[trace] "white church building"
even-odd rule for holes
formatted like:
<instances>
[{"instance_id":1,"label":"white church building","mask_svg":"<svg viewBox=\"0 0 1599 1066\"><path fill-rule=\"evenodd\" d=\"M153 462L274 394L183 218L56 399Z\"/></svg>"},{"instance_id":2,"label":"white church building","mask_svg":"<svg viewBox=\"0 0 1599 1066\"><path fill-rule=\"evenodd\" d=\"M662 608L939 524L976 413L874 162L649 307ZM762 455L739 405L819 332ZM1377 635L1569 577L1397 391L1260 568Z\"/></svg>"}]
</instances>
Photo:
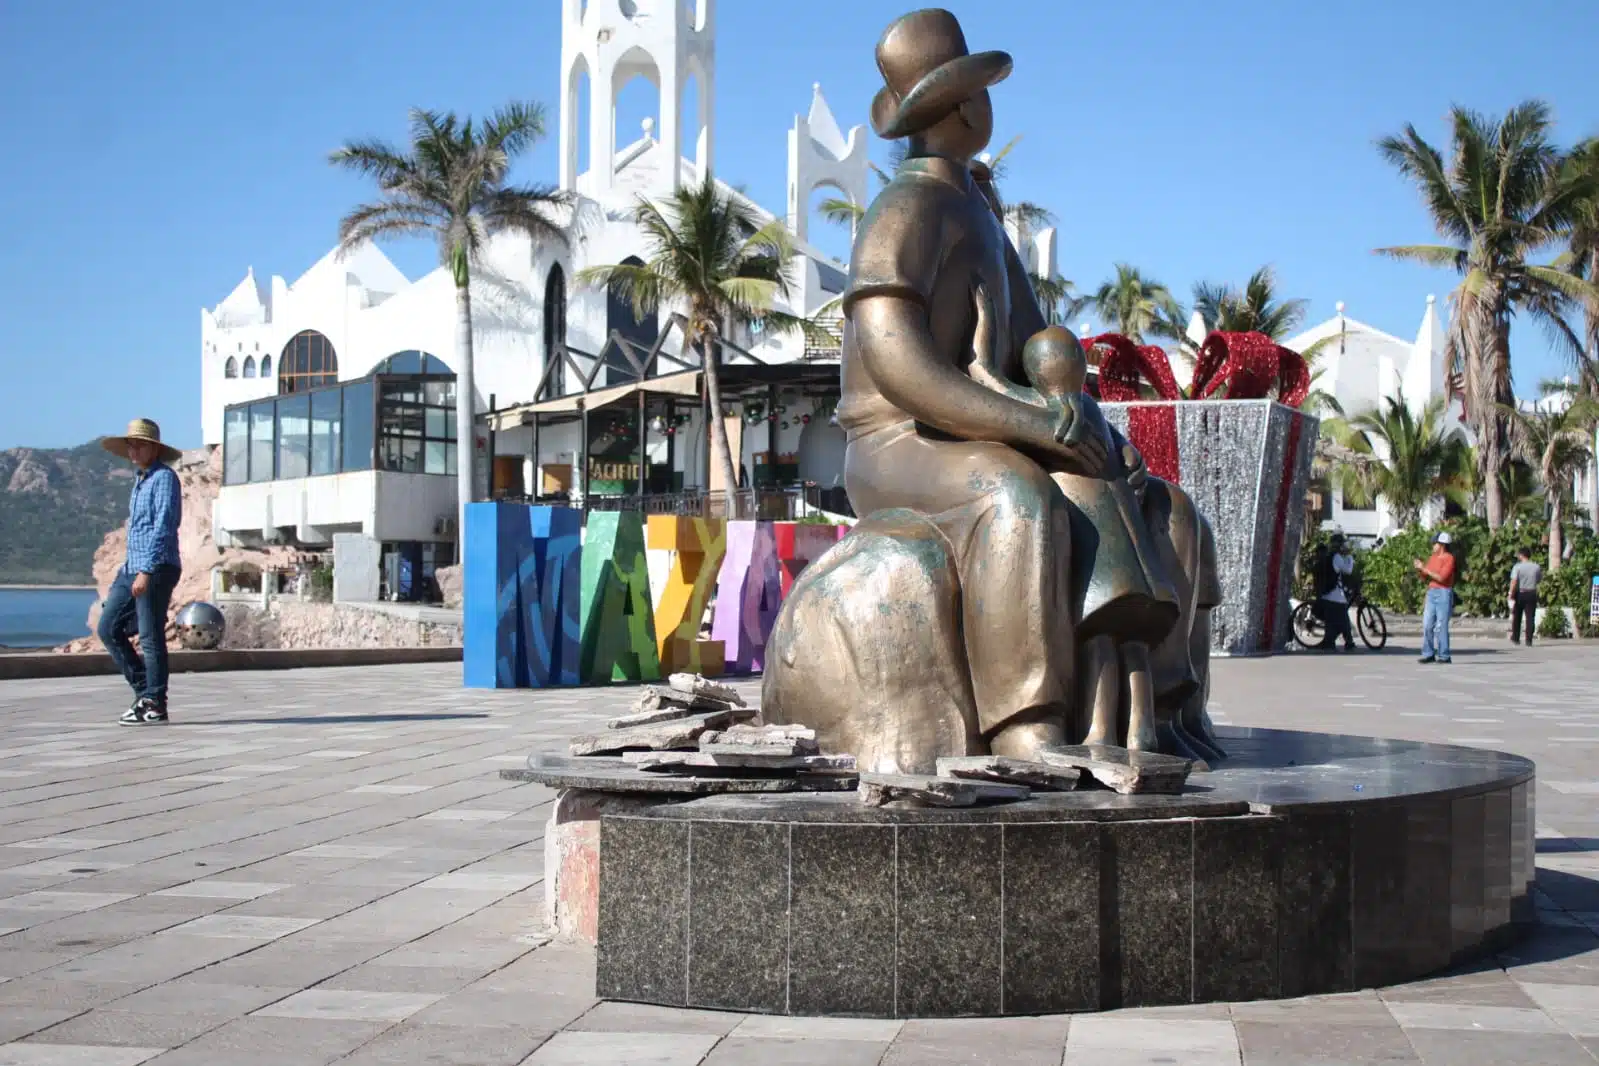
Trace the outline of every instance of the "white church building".
<instances>
[{"instance_id":1,"label":"white church building","mask_svg":"<svg viewBox=\"0 0 1599 1066\"><path fill-rule=\"evenodd\" d=\"M559 187L576 195L567 244L535 244L520 235L494 238L473 278L476 431L469 438L480 456L479 495L602 505L604 495L685 496L723 488L707 457L698 355L684 350L670 308L639 322L626 302L572 281L586 267L646 258L649 249L632 216L639 197L661 198L715 170L715 0L561 0L562 59L559 92ZM213 517L218 544L284 543L317 550L353 534L386 556L402 555L427 571L454 556L457 434L454 415L455 294L447 268L410 280L375 246L344 255L333 249L295 280L247 275L216 307L201 310L202 424L206 443L223 445L225 474ZM838 390L838 346L735 330L723 352L724 401L746 486L839 495L844 435L830 418ZM814 247L807 232L810 202L819 188L863 206L868 200L867 133L861 125L842 132L817 84L807 111L788 130L786 219L799 252L788 311L810 316L843 291L848 267ZM657 89L660 116L635 131L617 129L618 94L639 77ZM1032 238L1028 259L1053 275L1053 232ZM689 84L696 90L688 123L679 122ZM764 221L780 216L750 203Z\"/></svg>"},{"instance_id":2,"label":"white church building","mask_svg":"<svg viewBox=\"0 0 1599 1066\"><path fill-rule=\"evenodd\" d=\"M1408 341L1348 316L1340 302L1333 317L1283 342L1287 348L1302 352L1314 349L1314 365L1318 374L1314 387L1332 396L1350 418L1377 408L1387 399L1403 395L1408 408L1418 414L1428 402L1446 393L1445 334L1434 296L1429 295L1415 338ZM1397 526L1385 500L1378 499L1373 506L1356 506L1332 488L1323 503L1322 517L1356 540L1367 541L1393 532ZM1444 433L1470 443L1473 437L1463 421L1459 398L1449 401L1444 414ZM1439 501L1423 516L1429 522L1443 516L1443 505Z\"/></svg>"}]
</instances>

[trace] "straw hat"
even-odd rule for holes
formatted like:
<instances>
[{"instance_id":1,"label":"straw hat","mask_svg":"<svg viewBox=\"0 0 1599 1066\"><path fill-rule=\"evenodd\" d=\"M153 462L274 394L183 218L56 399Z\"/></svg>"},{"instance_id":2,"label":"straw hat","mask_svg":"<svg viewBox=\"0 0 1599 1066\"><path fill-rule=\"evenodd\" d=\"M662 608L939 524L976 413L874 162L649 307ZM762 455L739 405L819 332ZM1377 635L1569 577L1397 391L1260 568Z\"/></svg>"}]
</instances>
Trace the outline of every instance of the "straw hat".
<instances>
[{"instance_id":1,"label":"straw hat","mask_svg":"<svg viewBox=\"0 0 1599 1066\"><path fill-rule=\"evenodd\" d=\"M124 436L102 438L101 444L106 451L123 458L129 458L129 443L138 440L151 442L159 446L159 457L163 462L172 463L182 456L181 450L162 442L159 424L150 419L136 419L130 422Z\"/></svg>"},{"instance_id":2,"label":"straw hat","mask_svg":"<svg viewBox=\"0 0 1599 1066\"><path fill-rule=\"evenodd\" d=\"M957 18L947 10L935 8L913 12L897 20L886 30L876 49L877 64L887 85L874 96L870 119L878 135L888 139L896 139L916 133L937 123L965 101L1011 74L1012 56L1000 50L970 54Z\"/></svg>"}]
</instances>

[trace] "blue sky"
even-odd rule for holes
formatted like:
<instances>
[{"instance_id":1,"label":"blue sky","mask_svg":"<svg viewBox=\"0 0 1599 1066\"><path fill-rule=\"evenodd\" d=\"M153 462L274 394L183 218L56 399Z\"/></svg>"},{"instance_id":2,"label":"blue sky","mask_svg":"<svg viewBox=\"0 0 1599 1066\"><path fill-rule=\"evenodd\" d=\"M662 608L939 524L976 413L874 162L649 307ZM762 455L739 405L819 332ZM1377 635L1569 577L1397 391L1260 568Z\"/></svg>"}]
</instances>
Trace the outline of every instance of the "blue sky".
<instances>
[{"instance_id":1,"label":"blue sky","mask_svg":"<svg viewBox=\"0 0 1599 1066\"><path fill-rule=\"evenodd\" d=\"M339 215L371 191L324 162L328 151L352 136L402 137L409 105L481 112L516 96L558 108L559 18L557 0L479 0L471 5L306 2L110 4L80 0L13 0L0 6L0 142L8 147L0 174L0 345L11 397L0 425L0 447L76 445L140 415L157 418L177 444L199 443L199 308L216 304L251 267L292 280L332 246ZM1420 323L1427 293L1447 294L1450 276L1373 257L1372 247L1434 240L1418 198L1375 154L1372 140L1411 121L1440 145L1451 102L1494 113L1534 95L1554 104L1563 141L1599 132L1599 17L1577 0L1526 0L1512 10L1496 0L1360 0L1335 6L1262 0L1125 0L1110 4L953 1L973 47L1011 50L1017 69L995 93L999 145L1019 132L1005 193L1048 206L1060 217L1060 270L1090 288L1127 260L1185 294L1196 279L1242 282L1261 263L1275 264L1284 294L1308 298L1314 322L1345 300L1350 315L1408 339ZM884 25L911 5L870 0L718 0L716 171L774 210L783 208L787 129L819 80L843 127L862 122L878 81L871 50ZM1515 333L1517 385L1525 391L1561 369L1535 328ZM555 181L554 136L522 164L520 178ZM415 242L389 251L413 278L432 266L432 247ZM650 105L638 84L626 94L618 129L631 133Z\"/></svg>"}]
</instances>

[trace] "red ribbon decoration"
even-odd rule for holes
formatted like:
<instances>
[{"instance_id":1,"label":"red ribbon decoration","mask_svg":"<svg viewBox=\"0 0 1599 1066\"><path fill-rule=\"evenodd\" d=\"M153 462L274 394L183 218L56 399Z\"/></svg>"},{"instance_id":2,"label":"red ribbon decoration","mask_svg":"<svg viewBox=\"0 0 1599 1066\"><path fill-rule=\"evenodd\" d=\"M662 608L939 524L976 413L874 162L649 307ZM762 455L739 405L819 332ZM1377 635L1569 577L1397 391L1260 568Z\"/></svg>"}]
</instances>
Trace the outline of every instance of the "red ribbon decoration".
<instances>
[{"instance_id":1,"label":"red ribbon decoration","mask_svg":"<svg viewBox=\"0 0 1599 1066\"><path fill-rule=\"evenodd\" d=\"M1099 347L1110 349L1100 359L1098 376L1100 398L1107 402L1135 402L1143 399L1139 383L1147 382L1162 400L1182 400L1182 390L1175 380L1165 351L1157 346L1139 346L1125 336L1117 333L1107 333L1087 338L1081 342L1086 351Z\"/></svg>"},{"instance_id":2,"label":"red ribbon decoration","mask_svg":"<svg viewBox=\"0 0 1599 1066\"><path fill-rule=\"evenodd\" d=\"M1099 397L1108 402L1135 402L1144 399L1140 386L1147 383L1162 401L1210 398L1225 385L1227 399L1264 399L1275 392L1280 403L1297 408L1310 393L1310 375L1303 357L1256 332L1216 332L1212 332L1201 345L1191 387L1186 396L1175 380L1166 351L1157 346L1139 346L1123 335L1110 333L1089 337L1082 342L1086 350L1096 347L1108 349L1099 362Z\"/></svg>"}]
</instances>

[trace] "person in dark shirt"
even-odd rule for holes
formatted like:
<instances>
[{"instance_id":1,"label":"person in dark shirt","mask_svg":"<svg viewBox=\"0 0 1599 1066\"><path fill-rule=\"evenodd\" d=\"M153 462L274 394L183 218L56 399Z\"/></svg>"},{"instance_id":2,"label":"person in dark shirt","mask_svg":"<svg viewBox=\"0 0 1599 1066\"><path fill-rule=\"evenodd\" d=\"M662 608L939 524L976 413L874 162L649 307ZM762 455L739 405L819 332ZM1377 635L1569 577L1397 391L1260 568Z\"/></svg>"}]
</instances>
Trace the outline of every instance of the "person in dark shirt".
<instances>
[{"instance_id":1,"label":"person in dark shirt","mask_svg":"<svg viewBox=\"0 0 1599 1066\"><path fill-rule=\"evenodd\" d=\"M1334 534L1318 561L1316 569L1316 590L1317 598L1314 608L1320 616L1326 630L1319 649L1332 650L1341 638L1345 652L1353 650L1353 632L1349 612L1348 585L1353 579L1354 563L1353 556L1345 539L1341 534Z\"/></svg>"},{"instance_id":2,"label":"person in dark shirt","mask_svg":"<svg viewBox=\"0 0 1599 1066\"><path fill-rule=\"evenodd\" d=\"M168 667L165 631L168 605L181 572L177 533L182 515L182 494L178 477L168 464L180 457L181 451L161 441L159 425L140 418L131 423L125 436L103 438L102 445L107 451L132 461L136 469L130 500L126 558L102 606L97 635L134 691L135 702L119 719L126 726L167 723L167 692ZM130 637L137 632L140 649L134 650Z\"/></svg>"}]
</instances>

